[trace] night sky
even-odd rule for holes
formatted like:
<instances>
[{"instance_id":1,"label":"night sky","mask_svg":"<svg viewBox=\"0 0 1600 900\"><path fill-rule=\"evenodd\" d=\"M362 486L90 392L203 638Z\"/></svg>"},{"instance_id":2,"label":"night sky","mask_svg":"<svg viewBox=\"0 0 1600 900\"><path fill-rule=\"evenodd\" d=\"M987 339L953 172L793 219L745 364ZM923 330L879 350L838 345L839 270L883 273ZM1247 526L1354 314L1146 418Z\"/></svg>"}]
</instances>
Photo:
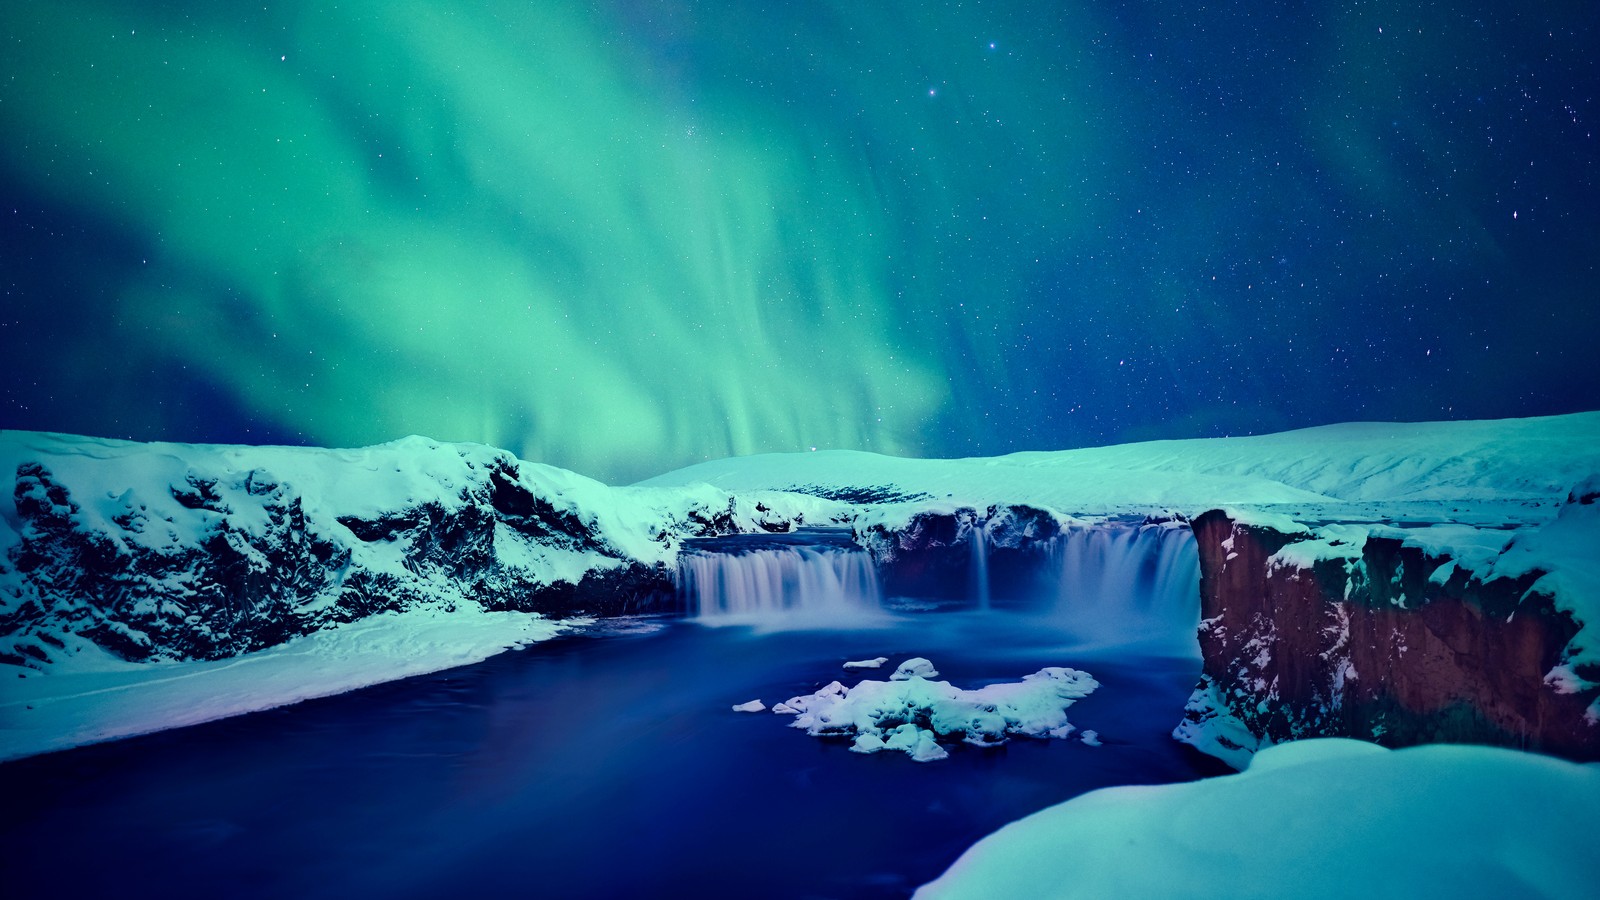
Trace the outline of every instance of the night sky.
<instances>
[{"instance_id":1,"label":"night sky","mask_svg":"<svg viewBox=\"0 0 1600 900\"><path fill-rule=\"evenodd\" d=\"M355 0L336 4L13 0L0 6L0 426L149 439L355 446L416 434L489 443L614 482L712 457L835 446L923 456L984 455L1152 438L1254 433L1353 419L1418 420L1551 414L1600 406L1600 2L1050 3Z\"/></svg>"}]
</instances>

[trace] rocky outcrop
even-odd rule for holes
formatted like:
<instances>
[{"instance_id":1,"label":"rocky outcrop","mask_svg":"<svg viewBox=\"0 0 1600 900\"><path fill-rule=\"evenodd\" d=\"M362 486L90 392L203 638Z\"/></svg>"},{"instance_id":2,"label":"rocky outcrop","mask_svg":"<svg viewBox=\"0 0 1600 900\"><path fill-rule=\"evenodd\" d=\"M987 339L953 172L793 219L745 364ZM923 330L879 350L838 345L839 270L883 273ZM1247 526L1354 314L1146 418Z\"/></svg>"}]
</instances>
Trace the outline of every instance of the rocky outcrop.
<instances>
[{"instance_id":1,"label":"rocky outcrop","mask_svg":"<svg viewBox=\"0 0 1600 900\"><path fill-rule=\"evenodd\" d=\"M1431 742L1467 742L1512 746L1586 760L1600 759L1599 673L1573 659L1581 624L1541 586L1542 571L1526 571L1514 577L1480 573L1443 553L1432 553L1396 535L1264 525L1237 521L1215 510L1192 521L1201 559L1200 601L1203 678L1177 736L1238 764L1260 745L1307 737L1348 736L1396 747Z\"/></svg>"},{"instance_id":2,"label":"rocky outcrop","mask_svg":"<svg viewBox=\"0 0 1600 900\"><path fill-rule=\"evenodd\" d=\"M147 507L132 493L121 498L109 528L94 528L70 489L45 465L32 461L18 467L13 497L20 526L17 543L0 565L8 595L0 632L12 636L15 645L0 660L17 664L48 661L50 647L63 648L65 634L77 634L125 659L172 658L218 658L274 644L312 629L321 618L355 617L386 607L391 601L386 586L358 576L336 586L350 562L350 549L307 529L301 498L255 470L243 475L243 494L257 503L258 521L248 530L235 522L214 481L192 473L169 491L178 505L208 525L192 532L192 541L179 538L171 520L152 521ZM323 597L334 594L317 612L298 612L310 599ZM129 540L159 530L168 529L160 541Z\"/></svg>"},{"instance_id":3,"label":"rocky outcrop","mask_svg":"<svg viewBox=\"0 0 1600 900\"><path fill-rule=\"evenodd\" d=\"M1050 542L1063 532L1056 514L1027 505L996 505L985 508L965 507L916 511L902 520L872 520L857 528L856 540L871 554L886 595L941 599L970 598L980 577L996 598L1027 594L1043 576Z\"/></svg>"},{"instance_id":4,"label":"rocky outcrop","mask_svg":"<svg viewBox=\"0 0 1600 900\"><path fill-rule=\"evenodd\" d=\"M81 637L129 661L223 658L279 644L299 635L389 611L464 604L558 616L676 610L671 564L678 543L687 538L745 530L785 530L803 515L712 490L616 490L559 470L524 464L502 450L413 439L362 451L145 445L12 433L0 449L14 463L13 514L0 509L0 662L41 668Z\"/></svg>"}]
</instances>

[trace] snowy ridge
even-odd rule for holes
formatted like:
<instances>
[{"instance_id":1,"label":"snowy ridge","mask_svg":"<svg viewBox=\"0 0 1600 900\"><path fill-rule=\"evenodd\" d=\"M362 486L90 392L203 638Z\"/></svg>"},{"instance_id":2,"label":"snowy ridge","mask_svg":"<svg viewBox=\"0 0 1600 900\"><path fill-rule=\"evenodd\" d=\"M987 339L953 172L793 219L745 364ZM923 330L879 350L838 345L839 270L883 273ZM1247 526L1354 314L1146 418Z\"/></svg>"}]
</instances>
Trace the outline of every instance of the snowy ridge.
<instances>
[{"instance_id":1,"label":"snowy ridge","mask_svg":"<svg viewBox=\"0 0 1600 900\"><path fill-rule=\"evenodd\" d=\"M757 506L783 504L776 518L812 512L823 521L843 504L785 494L748 493L740 496L703 486L686 490L614 487L561 468L519 460L506 451L476 444L448 444L415 435L372 447L348 450L295 447L146 443L48 433L0 431L0 471L15 473L25 463L40 462L73 490L83 525L121 540L156 548L193 539L209 523L179 496L192 480L211 481L230 524L247 529L265 524L259 503L248 499L272 484L288 485L300 500L309 522L335 533L340 519L372 519L432 501L450 510L470 502L472 492L497 472L514 475L517 484L603 538L603 552L647 563L671 562L678 541L695 533L693 526L721 517L725 527L755 530L768 520ZM539 574L559 579L586 571L551 558ZM159 526L146 532L117 520L135 507ZM14 509L0 503L0 517L14 534L21 525Z\"/></svg>"},{"instance_id":2,"label":"snowy ridge","mask_svg":"<svg viewBox=\"0 0 1600 900\"><path fill-rule=\"evenodd\" d=\"M1079 515L1143 514L1170 508L1193 513L1224 506L1270 507L1314 517L1330 507L1342 518L1356 512L1377 517L1418 512L1443 521L1462 503L1489 508L1500 518L1540 518L1538 507L1554 507L1573 485L1600 470L1600 411L1562 416L1503 420L1419 423L1347 423L1260 436L1162 441L1060 451L1022 452L999 457L946 460L902 459L854 451L774 454L710 461L640 482L659 486L707 483L729 490L776 489L796 485L847 487L865 484L967 504L1028 502Z\"/></svg>"},{"instance_id":3,"label":"snowy ridge","mask_svg":"<svg viewBox=\"0 0 1600 900\"><path fill-rule=\"evenodd\" d=\"M0 661L45 663L64 650L63 634L83 634L128 659L214 658L268 647L301 634L382 611L475 602L489 607L541 612L554 595L540 589L578 584L591 575L663 567L672 562L683 539L701 534L760 529L786 530L809 515L825 519L840 504L799 495L755 494L737 498L708 486L682 489L614 488L554 467L526 463L488 446L443 444L415 437L360 450L146 444L58 435L0 432L0 467L16 476L14 499L0 520Z\"/></svg>"}]
</instances>

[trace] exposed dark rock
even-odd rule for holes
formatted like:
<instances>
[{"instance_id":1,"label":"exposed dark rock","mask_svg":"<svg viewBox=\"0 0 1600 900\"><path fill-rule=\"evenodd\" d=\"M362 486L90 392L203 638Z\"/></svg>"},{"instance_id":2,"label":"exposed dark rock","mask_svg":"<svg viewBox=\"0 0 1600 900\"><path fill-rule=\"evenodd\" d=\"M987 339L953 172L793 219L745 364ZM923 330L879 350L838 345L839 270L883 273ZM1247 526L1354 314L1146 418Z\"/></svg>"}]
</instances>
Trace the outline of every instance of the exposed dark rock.
<instances>
[{"instance_id":1,"label":"exposed dark rock","mask_svg":"<svg viewBox=\"0 0 1600 900\"><path fill-rule=\"evenodd\" d=\"M1559 664L1579 626L1544 593L1530 590L1538 575L1485 581L1454 565L1441 578L1430 577L1453 561L1385 537L1370 537L1343 559L1320 560L1308 567L1269 564L1274 553L1310 536L1236 522L1216 510L1192 521L1201 559L1201 643L1205 683L1225 710L1191 710L1191 716L1219 712L1234 717L1255 737L1275 741L1318 736L1349 736L1395 747L1438 741L1485 743L1526 748L1584 760L1600 759L1600 729L1584 717L1600 689L1558 691L1546 678Z\"/></svg>"},{"instance_id":2,"label":"exposed dark rock","mask_svg":"<svg viewBox=\"0 0 1600 900\"><path fill-rule=\"evenodd\" d=\"M485 608L540 612L552 616L613 616L651 613L676 612L678 601L672 572L664 567L631 563L612 569L590 571L577 584L559 581L530 592L495 595L484 601Z\"/></svg>"},{"instance_id":3,"label":"exposed dark rock","mask_svg":"<svg viewBox=\"0 0 1600 900\"><path fill-rule=\"evenodd\" d=\"M829 486L808 484L790 486L782 489L788 492L809 495L858 505L918 501L931 499L931 495L925 493L903 491L892 485Z\"/></svg>"},{"instance_id":4,"label":"exposed dark rock","mask_svg":"<svg viewBox=\"0 0 1600 900\"><path fill-rule=\"evenodd\" d=\"M30 593L27 600L0 617L0 633L29 636L49 643L52 629L80 634L125 659L178 658L215 659L272 645L317 627L324 613L302 611L305 602L326 592L336 581L349 554L306 529L301 499L263 481L252 481L266 522L252 534L230 525L213 483L190 476L187 490L173 489L174 498L203 521L196 541L177 539L140 544L85 526L81 508L47 468L34 462L19 467L14 496L22 539L4 566L18 573ZM111 518L132 534L142 534L148 526L171 528L171 522L151 523L133 495L123 496L124 509Z\"/></svg>"},{"instance_id":5,"label":"exposed dark rock","mask_svg":"<svg viewBox=\"0 0 1600 900\"><path fill-rule=\"evenodd\" d=\"M900 528L875 523L857 534L857 540L873 556L883 588L889 595L950 599L966 597L972 590L975 575L975 551L987 554L991 591L999 600L1028 594L1041 577L1050 541L1060 534L1060 527L1053 513L1025 505L995 505L982 510L971 507L914 513Z\"/></svg>"}]
</instances>

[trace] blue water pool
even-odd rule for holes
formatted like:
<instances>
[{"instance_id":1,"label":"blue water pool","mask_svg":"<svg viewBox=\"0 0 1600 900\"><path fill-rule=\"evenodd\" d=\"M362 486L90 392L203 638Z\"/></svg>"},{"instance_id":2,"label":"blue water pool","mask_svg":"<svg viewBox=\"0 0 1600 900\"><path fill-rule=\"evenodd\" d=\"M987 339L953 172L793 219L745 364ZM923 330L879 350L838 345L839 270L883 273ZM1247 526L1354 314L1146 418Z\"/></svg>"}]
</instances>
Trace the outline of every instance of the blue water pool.
<instances>
[{"instance_id":1,"label":"blue water pool","mask_svg":"<svg viewBox=\"0 0 1600 900\"><path fill-rule=\"evenodd\" d=\"M1018 615L945 612L890 616L875 626L846 631L767 631L662 619L563 638L468 667L239 718L0 766L6 810L0 836L8 895L159 897L673 897L896 897L935 876L975 839L1020 816L1100 786L1193 779L1212 769L1168 736L1198 675L1198 661L1082 650L1048 622ZM842 660L927 655L959 687L1014 680L1047 664L1090 671L1104 686L1068 711L1075 726L1100 732L1105 745L1019 739L998 750L955 746L948 761L919 764L900 754L864 756L789 727L786 716L733 713L731 705L759 697L769 705L833 681L885 675L845 673Z\"/></svg>"}]
</instances>

